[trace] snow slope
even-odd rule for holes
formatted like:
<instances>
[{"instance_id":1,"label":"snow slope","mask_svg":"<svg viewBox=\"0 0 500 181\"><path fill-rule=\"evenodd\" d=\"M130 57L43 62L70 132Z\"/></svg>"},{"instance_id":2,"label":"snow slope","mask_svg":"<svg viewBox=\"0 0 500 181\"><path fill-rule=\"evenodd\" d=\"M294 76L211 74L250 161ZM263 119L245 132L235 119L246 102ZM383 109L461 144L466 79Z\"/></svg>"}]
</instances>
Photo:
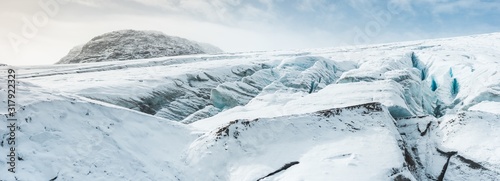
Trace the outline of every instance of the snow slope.
<instances>
[{"instance_id":1,"label":"snow slope","mask_svg":"<svg viewBox=\"0 0 500 181\"><path fill-rule=\"evenodd\" d=\"M0 180L11 180L14 176L22 180L32 180L36 178L70 180L296 180L472 180L494 180L500 178L500 164L498 139L500 100L500 33L462 37L351 47L285 51L226 53L215 55L194 55L84 64L15 67L22 90L18 93L22 123L19 135L20 150L19 173L8 174L6 166L0 170ZM1 86L2 102L6 102L6 88ZM6 146L1 146L0 154L7 154Z\"/></svg>"},{"instance_id":2,"label":"snow slope","mask_svg":"<svg viewBox=\"0 0 500 181\"><path fill-rule=\"evenodd\" d=\"M136 180L175 180L182 176L178 173L184 169L178 165L184 148L192 142L196 137L192 129L185 125L142 113L76 96L52 93L43 89L26 84L19 84L20 89L17 94L23 97L18 99L19 108L16 137L16 146L18 158L16 175L7 173L8 165L5 159L0 160L0 180L49 180L57 177L57 180L121 180L125 179ZM2 134L1 155L8 155L7 134ZM1 126L0 131L4 133L8 133L7 127ZM3 115L1 119L4 124L7 120ZM4 88L2 90L2 97L6 97Z\"/></svg>"}]
</instances>

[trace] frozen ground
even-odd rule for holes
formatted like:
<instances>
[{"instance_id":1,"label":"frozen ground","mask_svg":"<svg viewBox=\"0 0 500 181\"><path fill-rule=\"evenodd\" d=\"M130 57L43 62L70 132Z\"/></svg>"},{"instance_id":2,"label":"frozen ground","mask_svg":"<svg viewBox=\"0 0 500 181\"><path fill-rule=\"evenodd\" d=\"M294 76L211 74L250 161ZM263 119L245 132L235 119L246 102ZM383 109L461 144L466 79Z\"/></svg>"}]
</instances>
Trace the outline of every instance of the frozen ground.
<instances>
[{"instance_id":1,"label":"frozen ground","mask_svg":"<svg viewBox=\"0 0 500 181\"><path fill-rule=\"evenodd\" d=\"M8 173L5 159L0 159L0 180L51 180L59 180L362 180L500 180L500 123L500 33L464 37L352 47L286 51L230 53L215 55L197 55L89 64L16 67L19 90L16 94L19 106L18 154L20 159L16 174ZM6 112L6 87L1 87L2 113ZM8 155L7 145L2 143L0 155ZM7 132L7 128L1 125L0 132Z\"/></svg>"}]
</instances>

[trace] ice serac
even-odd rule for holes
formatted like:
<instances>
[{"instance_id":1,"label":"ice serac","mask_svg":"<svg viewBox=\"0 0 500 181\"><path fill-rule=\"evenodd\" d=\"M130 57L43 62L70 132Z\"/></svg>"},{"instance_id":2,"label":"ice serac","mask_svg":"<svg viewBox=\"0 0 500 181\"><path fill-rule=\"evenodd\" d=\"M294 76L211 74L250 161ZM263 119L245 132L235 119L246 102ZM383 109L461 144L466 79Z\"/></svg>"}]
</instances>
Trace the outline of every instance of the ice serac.
<instances>
[{"instance_id":1,"label":"ice serac","mask_svg":"<svg viewBox=\"0 0 500 181\"><path fill-rule=\"evenodd\" d=\"M254 97L261 92L264 87L265 87L277 78L269 67L267 69L261 70L254 72L250 70L245 71L241 71L239 67L237 67L235 74L240 75L243 77L242 79L237 81L231 82L226 82L219 85L211 91L210 99L215 107L220 109L224 109L231 108L236 106L245 104ZM236 70L232 70L233 72Z\"/></svg>"},{"instance_id":2,"label":"ice serac","mask_svg":"<svg viewBox=\"0 0 500 181\"><path fill-rule=\"evenodd\" d=\"M183 38L166 35L160 32L154 31L121 30L111 32L95 37L85 44L77 46L69 51L70 52L58 62L58 64L81 63L113 61L152 58L170 56L211 53L220 53L223 51L210 44L194 42Z\"/></svg>"},{"instance_id":3,"label":"ice serac","mask_svg":"<svg viewBox=\"0 0 500 181\"><path fill-rule=\"evenodd\" d=\"M391 113L394 117L407 117L417 115L424 115L432 113L432 95L426 83L422 81L425 77L422 63L413 63L415 62L413 53L407 53L379 59L371 60L364 62L357 68L344 73L337 82L339 84L347 84L359 82L372 87L365 89L361 87L353 90L371 90L375 91L377 90L383 94L388 90L388 93L393 92L394 95L387 99L382 97L383 102L387 102L386 106L388 106ZM369 94L361 92L351 94L358 97L363 96L368 99L373 95L379 97L375 94ZM388 80L396 82L398 84L383 85L383 81L380 80ZM398 97L402 98L400 100L396 99ZM348 88L350 85L346 85ZM374 87L379 87L378 89ZM380 89L385 89L385 91Z\"/></svg>"},{"instance_id":4,"label":"ice serac","mask_svg":"<svg viewBox=\"0 0 500 181\"><path fill-rule=\"evenodd\" d=\"M305 56L298 56L300 57L287 58L283 60L277 65L269 68L265 70L259 71L252 75L244 78L239 81L223 83L213 90L211 96L212 101L215 106L221 109L226 109L238 106L246 105L250 100L259 95L268 94L278 91L307 92L313 93L319 90L325 86L332 83L337 77L337 69L333 60L327 59L323 57Z\"/></svg>"},{"instance_id":5,"label":"ice serac","mask_svg":"<svg viewBox=\"0 0 500 181\"><path fill-rule=\"evenodd\" d=\"M187 153L186 161L188 165L195 167L218 168L209 170L194 170L195 179L211 180L215 178L225 180L256 180L272 173L266 180L292 180L300 178L308 180L349 180L355 178L359 180L397 180L396 178L411 180L415 180L409 171L402 152L399 146L400 138L392 118L385 107L378 103L368 103L349 107L331 109L310 113L270 118L262 118L250 120L244 119L235 120L202 136L192 143ZM280 168L284 168L288 163L297 163L277 173Z\"/></svg>"},{"instance_id":6,"label":"ice serac","mask_svg":"<svg viewBox=\"0 0 500 181\"><path fill-rule=\"evenodd\" d=\"M280 73L280 77L278 81L267 89L264 93L273 92L279 89L287 90L292 92L296 92L300 91L304 92L313 93L321 89L327 85L333 83L338 77L342 70L339 69L337 64L334 60L323 57L317 56L301 56L303 57L289 58L284 60L278 65L276 69Z\"/></svg>"},{"instance_id":7,"label":"ice serac","mask_svg":"<svg viewBox=\"0 0 500 181\"><path fill-rule=\"evenodd\" d=\"M227 106L234 106L239 105L237 101L243 101L246 99L252 98L252 94L259 91L258 87L252 87L252 77L258 77L261 73L266 72L269 67L264 64L252 64L248 65L242 65L231 67L224 69L212 69L196 75L189 74L187 77L180 77L173 80L175 84L174 90L178 90L179 94L171 99L159 104L159 108L154 114L158 116L175 120L186 122L193 122L205 117L199 117L205 114L208 116L213 115ZM234 87L230 87L229 95L239 96L240 100L227 96L222 96L220 91L223 87L228 88L228 85L234 85ZM151 95L149 99L161 100L162 96ZM166 86L163 88L166 92L172 90L172 86ZM171 94L167 93L163 96L171 96ZM198 115L189 117L194 113Z\"/></svg>"},{"instance_id":8,"label":"ice serac","mask_svg":"<svg viewBox=\"0 0 500 181\"><path fill-rule=\"evenodd\" d=\"M285 105L285 109L289 114L296 111L303 112L311 111L313 109L325 109L331 106L339 107L365 103L370 102L377 101L387 106L392 115L396 117L403 117L412 115L405 101L402 88L397 82L390 80L386 81L382 80L383 81L369 82L361 82L345 84L335 84L328 86L316 94L312 94L292 101ZM314 107L308 107L305 105L309 105L314 103ZM329 98L324 98L329 96L327 95L336 95Z\"/></svg>"}]
</instances>

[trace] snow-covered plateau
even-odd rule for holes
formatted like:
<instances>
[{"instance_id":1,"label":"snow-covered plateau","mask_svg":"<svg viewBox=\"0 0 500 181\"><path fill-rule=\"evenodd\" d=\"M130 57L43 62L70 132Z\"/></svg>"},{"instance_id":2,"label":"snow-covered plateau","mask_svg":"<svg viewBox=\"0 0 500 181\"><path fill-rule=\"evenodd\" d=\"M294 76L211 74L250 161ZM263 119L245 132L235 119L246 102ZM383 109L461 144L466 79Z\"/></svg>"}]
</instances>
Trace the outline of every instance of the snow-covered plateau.
<instances>
[{"instance_id":1,"label":"snow-covered plateau","mask_svg":"<svg viewBox=\"0 0 500 181\"><path fill-rule=\"evenodd\" d=\"M1 132L0 153L0 180L52 180L170 180L193 181L230 180L235 181L298 180L393 180L397 181L430 180L500 180L500 33L471 36L373 45L300 50L189 55L113 62L14 67L0 67L2 74L13 68L16 72L17 127L16 132L16 173L10 173L6 155L10 154L7 108L7 83L1 85L0 96ZM7 76L1 76L1 82L7 82Z\"/></svg>"}]
</instances>

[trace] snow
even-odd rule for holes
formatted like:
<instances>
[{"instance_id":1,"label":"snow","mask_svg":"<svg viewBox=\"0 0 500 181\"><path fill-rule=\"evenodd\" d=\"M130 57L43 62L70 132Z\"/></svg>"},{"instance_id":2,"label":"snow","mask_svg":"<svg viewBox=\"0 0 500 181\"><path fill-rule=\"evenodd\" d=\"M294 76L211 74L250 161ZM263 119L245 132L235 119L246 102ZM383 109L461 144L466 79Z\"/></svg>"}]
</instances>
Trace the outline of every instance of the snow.
<instances>
[{"instance_id":1,"label":"snow","mask_svg":"<svg viewBox=\"0 0 500 181\"><path fill-rule=\"evenodd\" d=\"M305 180L307 179L314 180L385 180L389 179L387 176L391 169L400 167L403 157L400 150L397 146L396 141L392 135L378 132L364 135L353 135L331 143L323 144L314 147L302 156L299 160L300 164L291 168L284 173L274 177L272 180ZM383 146L386 149L378 149ZM375 130L379 132L384 130Z\"/></svg>"},{"instance_id":2,"label":"snow","mask_svg":"<svg viewBox=\"0 0 500 181\"><path fill-rule=\"evenodd\" d=\"M17 93L19 109L18 154L23 160L18 162L17 174L8 173L6 159L0 159L0 180L49 180L56 177L61 180L255 180L377 180L414 180L494 180L500 176L500 137L498 133L500 116L500 52L500 33L464 37L350 47L284 51L225 53L214 55L193 55L83 64L15 67L20 85ZM6 114L6 86L0 85L0 113ZM454 78L458 83L458 94L452 94L451 88ZM0 154L7 155L7 144L0 147ZM431 91L431 85L433 78L437 83L437 90ZM0 132L7 132L6 126L0 126ZM4 73L7 67L0 67L0 72ZM0 120L7 123L5 115Z\"/></svg>"},{"instance_id":3,"label":"snow","mask_svg":"<svg viewBox=\"0 0 500 181\"><path fill-rule=\"evenodd\" d=\"M431 116L398 120L397 124L413 160L418 163L417 167L416 178L420 180L437 180L441 175L444 180L494 180L498 179L500 171L498 154L499 155L500 148L498 144L500 137L497 130L500 126L498 122L500 115L477 111L472 111L468 112L460 112L456 114L449 114L441 118L437 119ZM442 173L445 165L448 165L446 172ZM452 153L452 155L444 155L443 152ZM449 156L449 164L445 163Z\"/></svg>"},{"instance_id":4,"label":"snow","mask_svg":"<svg viewBox=\"0 0 500 181\"><path fill-rule=\"evenodd\" d=\"M500 102L484 101L477 104L476 104L468 109L468 110L475 111L482 111L491 113L496 114L500 114L500 109L498 109L500 106Z\"/></svg>"},{"instance_id":5,"label":"snow","mask_svg":"<svg viewBox=\"0 0 500 181\"><path fill-rule=\"evenodd\" d=\"M118 107L71 95L64 95L49 93L28 85L21 84L17 94L29 97L18 101L20 111L17 115L19 129L16 135L16 147L18 156L24 160L18 161L15 177L20 180L49 180L57 176L60 180L117 180L125 178L132 179L161 180L172 180L178 176L175 171L180 167L174 167L183 153L181 148L186 147L196 136L188 126L160 118ZM7 173L8 164L4 158L0 163L2 179L14 180L14 175ZM2 142L1 155L8 155L7 142ZM7 128L3 125L0 130L5 133ZM155 146L167 142L169 143L159 147ZM6 122L6 118L2 116L2 122Z\"/></svg>"},{"instance_id":6,"label":"snow","mask_svg":"<svg viewBox=\"0 0 500 181\"><path fill-rule=\"evenodd\" d=\"M211 131L210 134L201 137L191 145L187 159L192 166L210 163L210 167L219 168L218 171L206 173L206 170L199 170L212 177L223 178L226 173L235 170L243 175L237 179L256 180L279 168L286 163L296 161L300 162L282 174L278 174L263 180L296 180L307 179L318 180L358 178L359 180L386 179L397 174L410 172L403 166L403 155L398 146L399 135L394 126L393 120L385 108L378 104L369 104L367 105L329 110L321 112L252 120L239 120L231 122L228 126ZM363 177L357 177L358 172L367 172ZM392 168L400 171L391 175ZM322 166L329 166L326 171Z\"/></svg>"},{"instance_id":7,"label":"snow","mask_svg":"<svg viewBox=\"0 0 500 181\"><path fill-rule=\"evenodd\" d=\"M462 155L470 159L476 160L478 162L500 163L500 147L493 143L500 143L500 133L497 131L500 126L500 115L481 112L479 111L473 111L471 112L461 112L452 117L445 117L439 128L443 138L443 147L449 150L457 150Z\"/></svg>"}]
</instances>

